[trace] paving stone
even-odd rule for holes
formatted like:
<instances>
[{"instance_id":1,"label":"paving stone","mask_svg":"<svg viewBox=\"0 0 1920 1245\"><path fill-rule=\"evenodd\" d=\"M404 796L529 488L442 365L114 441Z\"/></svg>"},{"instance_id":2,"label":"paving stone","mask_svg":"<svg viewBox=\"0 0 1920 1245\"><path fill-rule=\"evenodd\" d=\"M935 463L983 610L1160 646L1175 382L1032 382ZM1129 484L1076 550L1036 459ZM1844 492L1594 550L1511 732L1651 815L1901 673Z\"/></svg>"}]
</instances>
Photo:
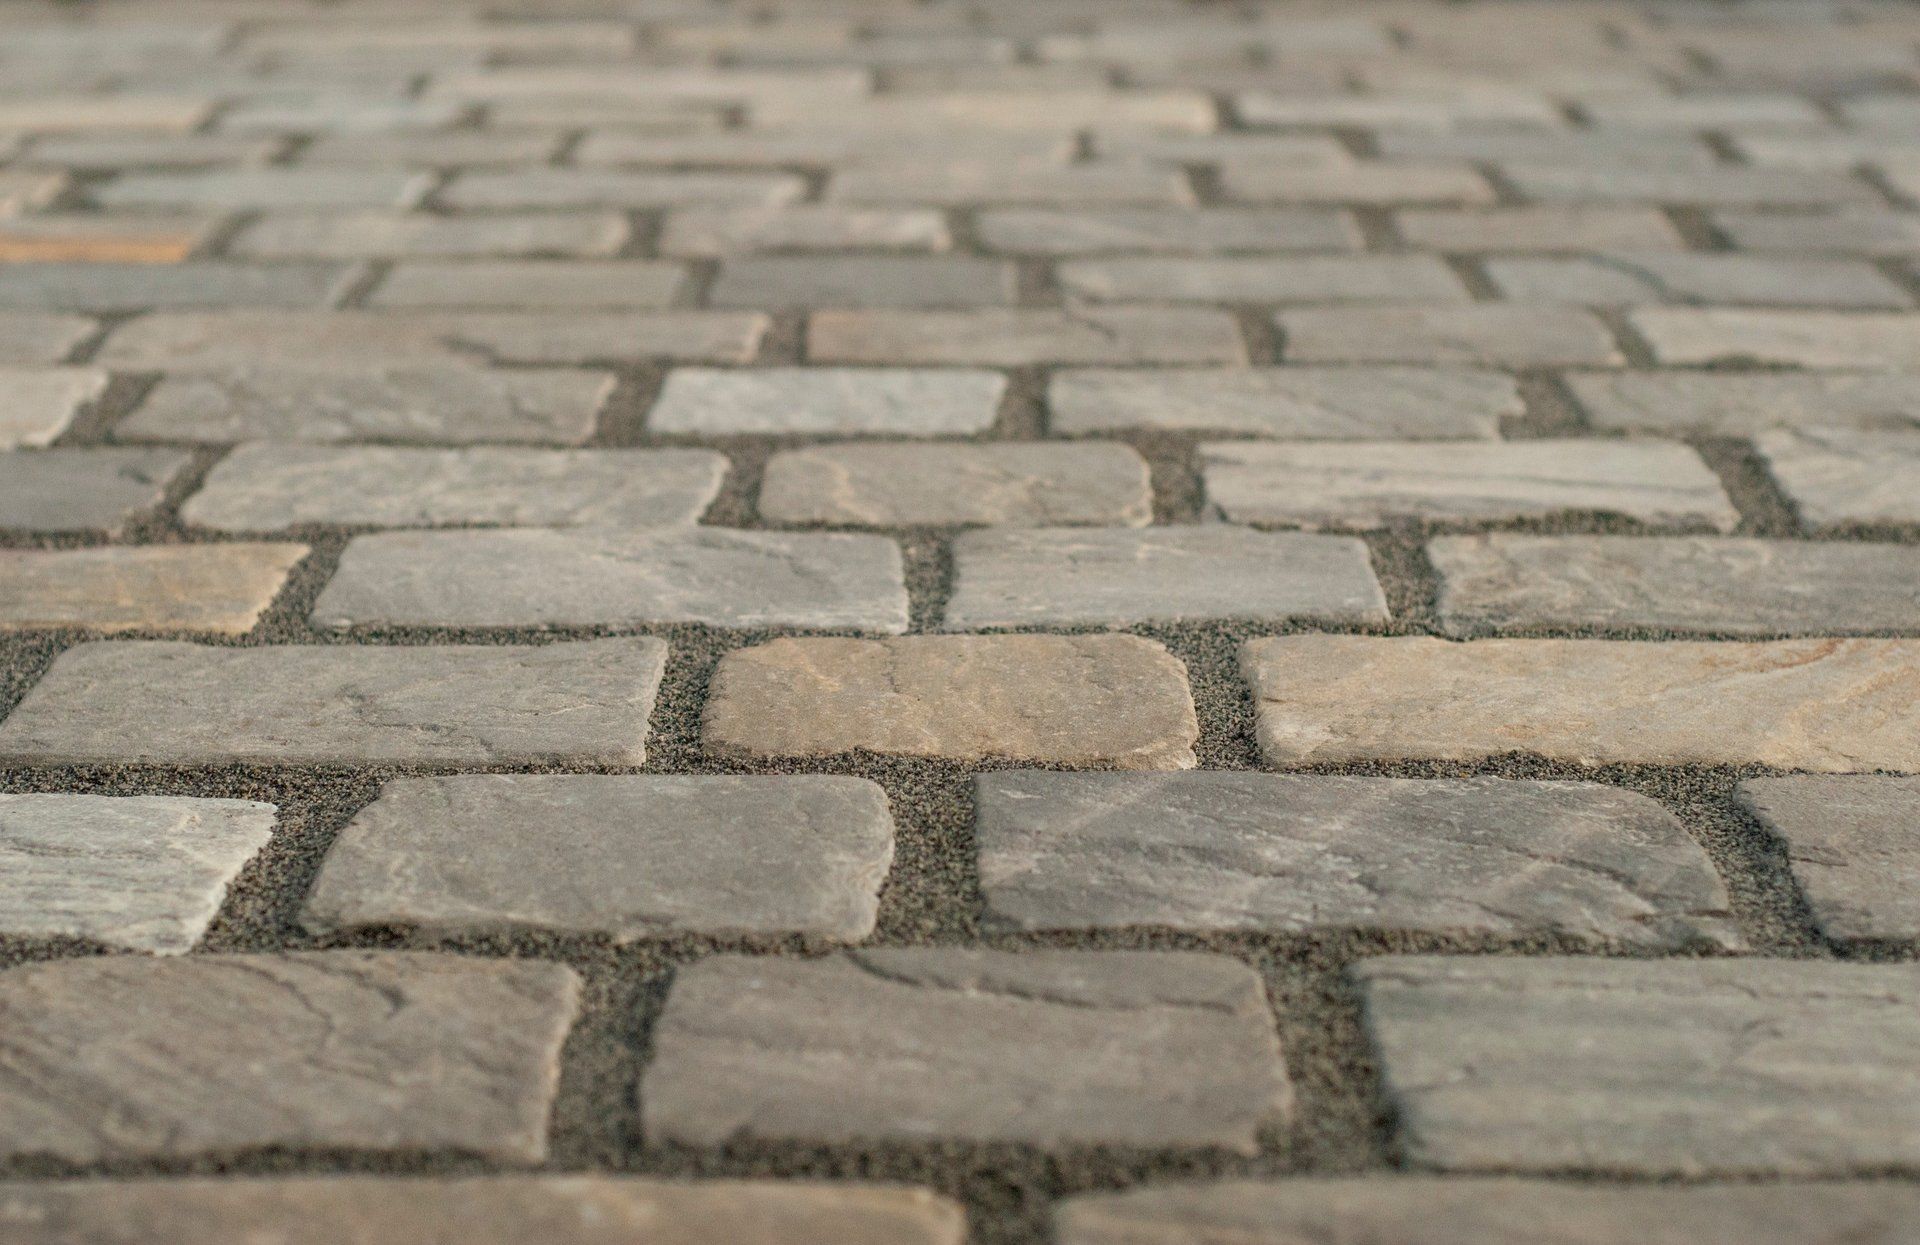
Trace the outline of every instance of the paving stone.
<instances>
[{"instance_id":1,"label":"paving stone","mask_svg":"<svg viewBox=\"0 0 1920 1245\"><path fill-rule=\"evenodd\" d=\"M1039 131L1030 133L951 128L932 134L906 129L863 126L817 117L792 127L716 130L679 133L647 133L626 129L589 132L573 155L579 165L648 165L775 168L803 165L837 168L927 161L930 150L953 160L973 163L992 162L1030 166L1068 163L1078 150L1072 133ZM809 205L782 211L810 212L824 209Z\"/></svg>"},{"instance_id":2,"label":"paving stone","mask_svg":"<svg viewBox=\"0 0 1920 1245\"><path fill-rule=\"evenodd\" d=\"M702 1245L706 1242L778 1242L782 1245L962 1245L967 1231L962 1210L926 1189L847 1183L713 1180L696 1182L585 1175L548 1176L376 1177L120 1180L0 1184L0 1225L19 1235L16 1245L66 1245L77 1240L102 1245L196 1245L209 1239L243 1240L269 1233L278 1245L322 1245L401 1238L427 1245L519 1245L537 1239L572 1245L630 1245L637 1234L663 1245Z\"/></svg>"},{"instance_id":3,"label":"paving stone","mask_svg":"<svg viewBox=\"0 0 1920 1245\"><path fill-rule=\"evenodd\" d=\"M1207 164L1229 159L1258 160L1303 167L1348 167L1355 159L1335 137L1317 134L1288 134L1233 131L1204 134L1187 134L1126 127L1095 127L1090 139L1091 151L1102 159L1136 159L1168 164Z\"/></svg>"},{"instance_id":4,"label":"paving stone","mask_svg":"<svg viewBox=\"0 0 1920 1245\"><path fill-rule=\"evenodd\" d=\"M1142 775L1018 772L981 775L974 780L979 865L987 921L1004 929L1041 930L1158 927L1200 931L1411 931L1517 937L1555 934L1651 947L1741 946L1726 890L1708 858L1671 813L1646 796L1594 784L1476 778L1450 781L1241 773Z\"/></svg>"},{"instance_id":5,"label":"paving stone","mask_svg":"<svg viewBox=\"0 0 1920 1245\"><path fill-rule=\"evenodd\" d=\"M776 173L686 172L643 173L602 170L540 168L505 172L464 172L439 194L440 200L456 210L570 207L659 207L691 203L734 203L769 206L790 203L802 197L806 183L796 175Z\"/></svg>"},{"instance_id":6,"label":"paving stone","mask_svg":"<svg viewBox=\"0 0 1920 1245\"><path fill-rule=\"evenodd\" d=\"M1253 1154L1259 1127L1284 1120L1291 1097L1263 988L1255 972L1228 957L1181 952L991 951L950 948L888 949L847 952L817 961L721 956L679 971L654 1035L654 1056L641 1085L644 1125L649 1140L714 1145L740 1138L790 1138L818 1143L874 1138L1066 1145L1203 1146Z\"/></svg>"},{"instance_id":7,"label":"paving stone","mask_svg":"<svg viewBox=\"0 0 1920 1245\"><path fill-rule=\"evenodd\" d=\"M1771 428L1841 426L1920 428L1920 376L1895 373L1740 373L1667 371L1572 374L1563 378L1594 428L1636 430L1744 438Z\"/></svg>"},{"instance_id":8,"label":"paving stone","mask_svg":"<svg viewBox=\"0 0 1920 1245\"><path fill-rule=\"evenodd\" d=\"M119 531L134 515L154 508L163 500L168 482L191 461L188 454L178 450L106 447L98 448L0 453L0 528L45 532Z\"/></svg>"},{"instance_id":9,"label":"paving stone","mask_svg":"<svg viewBox=\"0 0 1920 1245\"><path fill-rule=\"evenodd\" d=\"M1338 623L1382 623L1388 612L1364 543L1356 538L1253 531L1221 525L1188 526L1144 530L1051 528L966 533L952 543L956 582L941 625L948 631L996 627L1107 625L1235 619L1302 619Z\"/></svg>"},{"instance_id":10,"label":"paving stone","mask_svg":"<svg viewBox=\"0 0 1920 1245\"><path fill-rule=\"evenodd\" d=\"M1600 128L1665 129L1694 131L1756 128L1794 130L1826 128L1827 118L1813 103L1798 96L1781 92L1701 92L1675 96L1654 94L1616 95L1583 99L1579 107L1592 123Z\"/></svg>"},{"instance_id":11,"label":"paving stone","mask_svg":"<svg viewBox=\"0 0 1920 1245\"><path fill-rule=\"evenodd\" d=\"M1098 300L1281 303L1346 302L1401 302L1413 297L1440 302L1469 300L1467 289L1440 258L1429 256L1380 255L1315 257L1123 258L1072 261L1059 266L1058 277L1068 295Z\"/></svg>"},{"instance_id":12,"label":"paving stone","mask_svg":"<svg viewBox=\"0 0 1920 1245\"><path fill-rule=\"evenodd\" d=\"M1486 365L1508 367L1618 364L1624 361L1606 327L1589 313L1568 307L1496 304L1303 308L1279 312L1275 319L1284 336L1283 353L1288 362L1357 362Z\"/></svg>"},{"instance_id":13,"label":"paving stone","mask_svg":"<svg viewBox=\"0 0 1920 1245\"><path fill-rule=\"evenodd\" d=\"M674 256L721 257L783 249L837 251L848 249L873 249L939 252L952 247L952 238L943 213L925 208L862 208L807 204L775 208L726 208L692 207L675 209L667 214L659 243L660 253Z\"/></svg>"},{"instance_id":14,"label":"paving stone","mask_svg":"<svg viewBox=\"0 0 1920 1245\"><path fill-rule=\"evenodd\" d=\"M347 646L213 647L169 641L94 642L68 648L0 726L0 756L32 765L98 763L316 765L339 764L638 764L667 651L662 640L640 637L545 645L396 647Z\"/></svg>"},{"instance_id":15,"label":"paving stone","mask_svg":"<svg viewBox=\"0 0 1920 1245\"><path fill-rule=\"evenodd\" d=\"M376 368L383 365L503 362L562 365L658 358L713 362L750 362L767 327L766 317L754 313L711 311L534 313L530 312L391 313L372 311L306 312L260 310L249 312L160 312L141 317L112 332L99 358L107 366L168 371L226 371L266 365Z\"/></svg>"},{"instance_id":16,"label":"paving stone","mask_svg":"<svg viewBox=\"0 0 1920 1245\"><path fill-rule=\"evenodd\" d=\"M1049 430L1068 435L1132 428L1217 431L1295 439L1478 439L1498 437L1500 417L1525 413L1515 382L1505 375L1474 370L1379 367L1328 368L1289 367L1252 369L1070 370L1055 373L1048 389Z\"/></svg>"},{"instance_id":17,"label":"paving stone","mask_svg":"<svg viewBox=\"0 0 1920 1245\"><path fill-rule=\"evenodd\" d=\"M181 507L184 523L227 531L271 531L308 523L403 527L478 524L510 526L653 525L695 523L717 495L728 464L723 456L704 450L555 450L510 448L432 449L243 444L213 469L202 488Z\"/></svg>"},{"instance_id":18,"label":"paving stone","mask_svg":"<svg viewBox=\"0 0 1920 1245\"><path fill-rule=\"evenodd\" d=\"M1581 257L1492 259L1485 264L1485 272L1504 297L1519 302L1562 302L1598 305L1659 303L1856 308L1908 308L1913 302L1898 285L1865 262L1710 254L1659 255L1607 254Z\"/></svg>"},{"instance_id":19,"label":"paving stone","mask_svg":"<svg viewBox=\"0 0 1920 1245\"><path fill-rule=\"evenodd\" d=\"M1401 1149L1415 1166L1520 1170L1593 1169L1630 1173L1828 1175L1911 1164L1919 1150L1920 968L1782 960L1654 961L1390 956L1357 967L1367 1033L1380 1053Z\"/></svg>"},{"instance_id":20,"label":"paving stone","mask_svg":"<svg viewBox=\"0 0 1920 1245\"><path fill-rule=\"evenodd\" d=\"M856 104L844 102L832 112L833 124L853 129L890 130L900 134L934 135L936 141L955 131L1032 134L1079 130L1097 126L1180 133L1209 133L1217 127L1217 109L1204 93L1192 90L1066 91L963 90L922 94L895 94L884 99L869 97ZM795 113L811 121L823 114L811 110ZM767 122L765 109L755 119Z\"/></svg>"},{"instance_id":21,"label":"paving stone","mask_svg":"<svg viewBox=\"0 0 1920 1245\"><path fill-rule=\"evenodd\" d=\"M553 212L456 216L406 215L384 212L334 212L326 213L272 213L244 228L230 246L233 254L258 258L474 257L611 256L624 246L631 230L625 217L615 212Z\"/></svg>"},{"instance_id":22,"label":"paving stone","mask_svg":"<svg viewBox=\"0 0 1920 1245\"><path fill-rule=\"evenodd\" d=\"M1627 165L1601 166L1515 162L1502 165L1502 174L1526 197L1550 202L1583 201L1594 203L1638 202L1717 207L1777 206L1782 207L1827 207L1878 203L1867 183L1838 173L1728 166L1682 169Z\"/></svg>"},{"instance_id":23,"label":"paving stone","mask_svg":"<svg viewBox=\"0 0 1920 1245\"><path fill-rule=\"evenodd\" d=\"M908 602L899 547L891 538L841 533L759 532L712 528L615 528L402 532L356 537L341 556L340 569L313 606L312 623L323 628L369 626L534 627L692 623L735 628L781 627L844 628L897 634L908 625Z\"/></svg>"},{"instance_id":24,"label":"paving stone","mask_svg":"<svg viewBox=\"0 0 1920 1245\"><path fill-rule=\"evenodd\" d=\"M548 164L564 145L566 134L558 129L514 131L488 129L420 132L369 132L321 134L299 147L295 161L302 166L325 164L362 165L396 165L441 168Z\"/></svg>"},{"instance_id":25,"label":"paving stone","mask_svg":"<svg viewBox=\"0 0 1920 1245\"><path fill-rule=\"evenodd\" d=\"M37 216L0 220L0 264L69 264L92 263L127 264L173 264L187 259L213 233L215 218L153 217L147 214L115 215L74 214Z\"/></svg>"},{"instance_id":26,"label":"paving stone","mask_svg":"<svg viewBox=\"0 0 1920 1245\"><path fill-rule=\"evenodd\" d=\"M1920 629L1920 550L1903 546L1698 537L1582 536L1561 537L1494 533L1435 539L1427 554L1443 581L1436 607L1449 634L1472 635L1512 628L1672 629L1754 636L1772 634L1842 635Z\"/></svg>"},{"instance_id":27,"label":"paving stone","mask_svg":"<svg viewBox=\"0 0 1920 1245\"><path fill-rule=\"evenodd\" d=\"M887 256L838 254L830 256L785 256L724 260L706 298L710 306L773 309L806 309L814 306L861 308L894 307L917 308L1012 304L1017 292L1016 272L1012 264L963 256Z\"/></svg>"},{"instance_id":28,"label":"paving stone","mask_svg":"<svg viewBox=\"0 0 1920 1245\"><path fill-rule=\"evenodd\" d=\"M316 932L402 924L440 933L469 934L525 928L608 935L621 942L687 933L721 937L797 934L838 941L859 941L873 931L878 894L893 854L893 826L883 790L866 779L825 775L600 776L592 775L473 775L394 781L343 830L326 856L301 920Z\"/></svg>"},{"instance_id":29,"label":"paving stone","mask_svg":"<svg viewBox=\"0 0 1920 1245\"><path fill-rule=\"evenodd\" d=\"M1888 162L1907 163L1920 156L1920 144L1910 136L1879 130L1859 132L1836 131L1783 133L1762 130L1734 135L1733 144L1748 163L1762 166L1847 172L1862 164Z\"/></svg>"},{"instance_id":30,"label":"paving stone","mask_svg":"<svg viewBox=\"0 0 1920 1245\"><path fill-rule=\"evenodd\" d=\"M1314 209L1276 210L1142 207L1081 210L1001 209L981 212L975 227L985 245L997 251L1064 256L1110 252L1349 251L1360 250L1361 238L1353 220L1344 213Z\"/></svg>"},{"instance_id":31,"label":"paving stone","mask_svg":"<svg viewBox=\"0 0 1920 1245\"><path fill-rule=\"evenodd\" d=\"M279 154L285 140L252 136L202 133L169 134L103 131L95 133L83 133L42 135L31 143L30 156L33 163L93 172L107 172L130 168L187 169L265 163Z\"/></svg>"},{"instance_id":32,"label":"paving stone","mask_svg":"<svg viewBox=\"0 0 1920 1245\"><path fill-rule=\"evenodd\" d=\"M1823 777L1748 778L1735 792L1739 801L1781 845L1816 926L1825 937L1839 942L1912 939L1920 933L1920 832L1920 779L1867 776Z\"/></svg>"},{"instance_id":33,"label":"paving stone","mask_svg":"<svg viewBox=\"0 0 1920 1245\"><path fill-rule=\"evenodd\" d=\"M1144 525L1152 520L1152 496L1148 464L1130 446L1094 443L1003 442L961 445L930 445L867 443L813 446L776 453L767 463L759 496L760 514L775 522L891 527L896 526L974 524L1017 526L1092 524Z\"/></svg>"},{"instance_id":34,"label":"paving stone","mask_svg":"<svg viewBox=\"0 0 1920 1245\"><path fill-rule=\"evenodd\" d=\"M1468 122L1492 125L1509 124L1556 126L1564 119L1543 94L1515 87L1491 85L1454 91L1392 92L1365 94L1289 94L1271 91L1244 92L1235 100L1242 120L1250 125L1373 127L1415 126L1447 129Z\"/></svg>"},{"instance_id":35,"label":"paving stone","mask_svg":"<svg viewBox=\"0 0 1920 1245\"><path fill-rule=\"evenodd\" d=\"M395 266L366 300L367 306L387 308L438 307L531 307L560 309L619 308L669 308L685 282L686 270L680 265L647 260L606 261L591 263L543 260L492 262L408 262Z\"/></svg>"},{"instance_id":36,"label":"paving stone","mask_svg":"<svg viewBox=\"0 0 1920 1245\"><path fill-rule=\"evenodd\" d=\"M1855 523L1920 523L1920 429L1858 429L1817 427L1763 432L1753 440L1757 452L1804 522L1821 529Z\"/></svg>"},{"instance_id":37,"label":"paving stone","mask_svg":"<svg viewBox=\"0 0 1920 1245\"><path fill-rule=\"evenodd\" d=\"M1914 640L1822 639L1754 642L1495 639L1461 644L1432 638L1302 635L1248 641L1241 653L1242 671L1254 688L1261 750L1274 765L1416 759L1474 759L1518 752L1584 764L1725 765L1759 764L1827 772L1920 769L1920 644Z\"/></svg>"},{"instance_id":38,"label":"paving stone","mask_svg":"<svg viewBox=\"0 0 1920 1245\"><path fill-rule=\"evenodd\" d=\"M1858 312L1660 308L1641 308L1628 313L1634 329L1648 342L1659 362L1668 365L1734 363L1842 369L1899 370L1910 367L1920 347L1920 314Z\"/></svg>"},{"instance_id":39,"label":"paving stone","mask_svg":"<svg viewBox=\"0 0 1920 1245\"><path fill-rule=\"evenodd\" d=\"M576 1011L580 981L560 964L374 951L189 957L160 961L115 957L32 964L0 973L0 1048L9 1064L32 1066L36 1073L0 1088L0 1153L85 1163L111 1159L180 1158L259 1147L471 1152L498 1162L537 1163L546 1157L549 1108L557 1081L560 1048Z\"/></svg>"},{"instance_id":40,"label":"paving stone","mask_svg":"<svg viewBox=\"0 0 1920 1245\"><path fill-rule=\"evenodd\" d=\"M64 133L103 130L165 131L186 132L198 128L213 110L214 102L205 98L130 93L126 94L80 94L6 98L0 101L0 132L17 131Z\"/></svg>"},{"instance_id":41,"label":"paving stone","mask_svg":"<svg viewBox=\"0 0 1920 1245\"><path fill-rule=\"evenodd\" d=\"M1820 252L1874 256L1920 256L1920 214L1862 209L1830 213L1724 212L1713 215L1713 225L1739 249L1793 253Z\"/></svg>"},{"instance_id":42,"label":"paving stone","mask_svg":"<svg viewBox=\"0 0 1920 1245\"><path fill-rule=\"evenodd\" d=\"M1593 207L1564 204L1470 210L1434 209L1402 211L1393 218L1399 234L1414 246L1454 252L1679 251L1685 244L1666 216L1656 209L1640 207Z\"/></svg>"},{"instance_id":43,"label":"paving stone","mask_svg":"<svg viewBox=\"0 0 1920 1245\"><path fill-rule=\"evenodd\" d=\"M92 337L97 329L95 323L81 316L48 313L0 311L0 367L42 366L62 363L76 346ZM9 389L18 382L18 375L11 375L7 379ZM9 431L0 431L0 437L9 436ZM7 426L0 422L0 430ZM9 440L7 444L21 443Z\"/></svg>"},{"instance_id":44,"label":"paving stone","mask_svg":"<svg viewBox=\"0 0 1920 1245\"><path fill-rule=\"evenodd\" d=\"M217 209L252 210L338 208L405 208L413 206L431 188L432 178L415 172L374 168L271 168L124 173L90 191L90 200L106 208Z\"/></svg>"},{"instance_id":45,"label":"paving stone","mask_svg":"<svg viewBox=\"0 0 1920 1245\"><path fill-rule=\"evenodd\" d=\"M404 98L386 99L354 94L319 94L303 98L291 97L242 100L223 109L216 123L219 131L245 133L329 133L350 134L445 130L461 122L471 110L453 101Z\"/></svg>"},{"instance_id":46,"label":"paving stone","mask_svg":"<svg viewBox=\"0 0 1920 1245\"><path fill-rule=\"evenodd\" d=\"M1157 643L1130 636L921 636L879 641L832 638L782 639L725 654L716 670L705 709L703 739L709 753L739 757L812 757L859 751L971 761L992 758L1135 769L1190 769L1198 728L1183 664Z\"/></svg>"},{"instance_id":47,"label":"paving stone","mask_svg":"<svg viewBox=\"0 0 1920 1245\"><path fill-rule=\"evenodd\" d=\"M1191 205L1197 200L1183 171L1128 161L1066 165L1011 165L997 161L932 161L922 160L886 166L845 168L833 173L827 190L829 201L846 203L969 204L977 202L1063 205Z\"/></svg>"},{"instance_id":48,"label":"paving stone","mask_svg":"<svg viewBox=\"0 0 1920 1245\"><path fill-rule=\"evenodd\" d=\"M1219 170L1220 188L1229 199L1248 202L1339 203L1378 206L1405 204L1492 204L1497 197L1484 175L1467 165L1370 162L1346 167L1305 167L1277 165L1264 161L1222 163Z\"/></svg>"},{"instance_id":49,"label":"paving stone","mask_svg":"<svg viewBox=\"0 0 1920 1245\"><path fill-rule=\"evenodd\" d=\"M46 207L60 197L67 185L67 176L62 172L0 168L0 217L30 212Z\"/></svg>"},{"instance_id":50,"label":"paving stone","mask_svg":"<svg viewBox=\"0 0 1920 1245\"><path fill-rule=\"evenodd\" d=\"M1460 160L1502 164L1514 162L1554 166L1694 169L1715 167L1719 160L1699 138L1671 134L1536 128L1498 128L1446 130L1411 128L1380 129L1373 137L1381 157L1417 160Z\"/></svg>"},{"instance_id":51,"label":"paving stone","mask_svg":"<svg viewBox=\"0 0 1920 1245\"><path fill-rule=\"evenodd\" d=\"M249 632L286 582L289 572L309 551L301 544L232 543L49 550L0 550L0 631L78 628L101 632L187 630L237 635Z\"/></svg>"},{"instance_id":52,"label":"paving stone","mask_svg":"<svg viewBox=\"0 0 1920 1245\"><path fill-rule=\"evenodd\" d=\"M355 274L351 268L336 264L284 264L268 266L211 261L179 264L82 262L0 264L0 307L36 310L134 311L152 307L325 307L346 291Z\"/></svg>"},{"instance_id":53,"label":"paving stone","mask_svg":"<svg viewBox=\"0 0 1920 1245\"><path fill-rule=\"evenodd\" d=\"M135 411L116 426L114 435L121 440L266 441L326 443L360 440L457 443L510 442L580 443L592 435L598 413L614 390L614 377L602 372L516 369L492 371L457 365L354 365L344 361L331 367L245 367L206 374L164 377Z\"/></svg>"},{"instance_id":54,"label":"paving stone","mask_svg":"<svg viewBox=\"0 0 1920 1245\"><path fill-rule=\"evenodd\" d=\"M1303 1241L1361 1240L1389 1245L1487 1245L1524 1239L1539 1245L1581 1245L1604 1240L1630 1240L1647 1245L1802 1245L1809 1242L1897 1245L1920 1208L1920 1193L1887 1183L1837 1184L1613 1187L1514 1179L1377 1176L1151 1185L1121 1193L1085 1194L1066 1199L1055 1213L1060 1245L1289 1245Z\"/></svg>"},{"instance_id":55,"label":"paving stone","mask_svg":"<svg viewBox=\"0 0 1920 1245\"><path fill-rule=\"evenodd\" d=\"M64 432L83 409L102 395L109 379L105 373L83 368L37 368L0 366L0 450L47 446Z\"/></svg>"},{"instance_id":56,"label":"paving stone","mask_svg":"<svg viewBox=\"0 0 1920 1245\"><path fill-rule=\"evenodd\" d=\"M816 361L869 364L953 364L1016 367L1043 364L1245 363L1245 345L1234 319L1221 311L1179 308L1108 307L1071 309L983 309L947 312L820 311L809 316L808 351Z\"/></svg>"},{"instance_id":57,"label":"paving stone","mask_svg":"<svg viewBox=\"0 0 1920 1245\"><path fill-rule=\"evenodd\" d=\"M962 435L984 431L994 423L1007 381L999 374L987 371L886 369L774 368L743 370L679 368L670 372L646 423L651 432L715 436L754 434L811 434L921 436Z\"/></svg>"},{"instance_id":58,"label":"paving stone","mask_svg":"<svg viewBox=\"0 0 1920 1245\"><path fill-rule=\"evenodd\" d=\"M1287 444L1214 442L1199 447L1207 503L1233 522L1295 523L1307 526L1381 526L1402 517L1441 521L1484 521L1579 512L1618 514L1651 524L1703 523L1730 532L1739 517L1716 477L1692 448L1669 441L1637 440L1540 439L1493 443L1352 442Z\"/></svg>"}]
</instances>

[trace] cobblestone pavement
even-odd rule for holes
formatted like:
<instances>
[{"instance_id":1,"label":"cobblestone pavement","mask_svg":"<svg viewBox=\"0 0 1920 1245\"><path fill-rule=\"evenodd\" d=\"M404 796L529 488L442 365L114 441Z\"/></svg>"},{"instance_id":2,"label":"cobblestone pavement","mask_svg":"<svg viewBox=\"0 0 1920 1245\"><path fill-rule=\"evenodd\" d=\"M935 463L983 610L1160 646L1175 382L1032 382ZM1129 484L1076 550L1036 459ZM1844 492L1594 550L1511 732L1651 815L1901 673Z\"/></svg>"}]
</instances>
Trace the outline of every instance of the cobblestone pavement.
<instances>
[{"instance_id":1,"label":"cobblestone pavement","mask_svg":"<svg viewBox=\"0 0 1920 1245\"><path fill-rule=\"evenodd\" d=\"M521 1245L1486 1245L1916 1245L1920 1220L1920 7L1883 0L1244 0L123 0L11 3L0 13L0 1236L9 1245Z\"/></svg>"}]
</instances>

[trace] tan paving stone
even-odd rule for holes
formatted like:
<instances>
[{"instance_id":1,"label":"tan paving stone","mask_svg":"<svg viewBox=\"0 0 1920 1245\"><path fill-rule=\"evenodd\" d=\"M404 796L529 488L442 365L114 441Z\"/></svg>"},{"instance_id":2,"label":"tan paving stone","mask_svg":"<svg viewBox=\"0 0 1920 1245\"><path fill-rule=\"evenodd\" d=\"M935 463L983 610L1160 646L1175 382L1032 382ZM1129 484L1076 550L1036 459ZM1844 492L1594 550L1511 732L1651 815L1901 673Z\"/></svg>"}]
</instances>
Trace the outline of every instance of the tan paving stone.
<instances>
[{"instance_id":1,"label":"tan paving stone","mask_svg":"<svg viewBox=\"0 0 1920 1245\"><path fill-rule=\"evenodd\" d=\"M58 550L0 550L0 631L75 628L104 632L183 630L239 636L252 628L286 582L289 572L309 551L303 544L226 543Z\"/></svg>"},{"instance_id":2,"label":"tan paving stone","mask_svg":"<svg viewBox=\"0 0 1920 1245\"><path fill-rule=\"evenodd\" d=\"M775 522L868 526L979 524L1002 526L1044 526L1054 524L1143 525L1152 519L1152 502L1148 465L1135 450L1123 445L1020 442L971 445L858 444L826 445L783 451L768 460L758 501L762 516Z\"/></svg>"},{"instance_id":3,"label":"tan paving stone","mask_svg":"<svg viewBox=\"0 0 1920 1245\"><path fill-rule=\"evenodd\" d=\"M1222 312L1198 309L1110 307L1060 311L1037 309L988 309L952 312L817 311L808 318L809 358L824 363L1020 366L1038 364L1244 363L1246 347L1234 320Z\"/></svg>"}]
</instances>

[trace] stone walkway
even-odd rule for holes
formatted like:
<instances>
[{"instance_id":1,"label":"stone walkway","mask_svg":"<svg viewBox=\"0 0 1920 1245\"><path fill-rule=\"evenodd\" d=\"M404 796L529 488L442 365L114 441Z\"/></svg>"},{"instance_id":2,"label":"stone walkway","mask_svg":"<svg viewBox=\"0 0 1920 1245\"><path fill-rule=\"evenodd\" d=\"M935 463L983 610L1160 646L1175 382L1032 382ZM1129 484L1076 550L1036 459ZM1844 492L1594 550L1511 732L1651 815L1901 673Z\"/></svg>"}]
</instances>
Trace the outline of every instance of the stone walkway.
<instances>
[{"instance_id":1,"label":"stone walkway","mask_svg":"<svg viewBox=\"0 0 1920 1245\"><path fill-rule=\"evenodd\" d=\"M1783 1245L1920 1243L1920 8L1887 0L736 0L11 0L0 12L0 1228L6 1245L1297 1245Z\"/></svg>"}]
</instances>

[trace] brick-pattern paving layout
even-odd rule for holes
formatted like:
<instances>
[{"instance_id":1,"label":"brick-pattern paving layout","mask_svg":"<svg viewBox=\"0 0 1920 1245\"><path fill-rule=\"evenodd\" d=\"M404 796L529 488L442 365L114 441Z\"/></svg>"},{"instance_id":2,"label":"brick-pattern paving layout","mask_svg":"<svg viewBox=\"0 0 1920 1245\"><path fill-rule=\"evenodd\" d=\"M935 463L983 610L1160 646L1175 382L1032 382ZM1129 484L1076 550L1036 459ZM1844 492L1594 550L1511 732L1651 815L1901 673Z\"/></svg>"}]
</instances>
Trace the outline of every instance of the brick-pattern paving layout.
<instances>
[{"instance_id":1,"label":"brick-pattern paving layout","mask_svg":"<svg viewBox=\"0 0 1920 1245\"><path fill-rule=\"evenodd\" d=\"M387 1242L586 1245L1470 1245L1920 1245L1920 8L1898 0L17 0L0 6L0 1240L20 1245Z\"/></svg>"}]
</instances>

